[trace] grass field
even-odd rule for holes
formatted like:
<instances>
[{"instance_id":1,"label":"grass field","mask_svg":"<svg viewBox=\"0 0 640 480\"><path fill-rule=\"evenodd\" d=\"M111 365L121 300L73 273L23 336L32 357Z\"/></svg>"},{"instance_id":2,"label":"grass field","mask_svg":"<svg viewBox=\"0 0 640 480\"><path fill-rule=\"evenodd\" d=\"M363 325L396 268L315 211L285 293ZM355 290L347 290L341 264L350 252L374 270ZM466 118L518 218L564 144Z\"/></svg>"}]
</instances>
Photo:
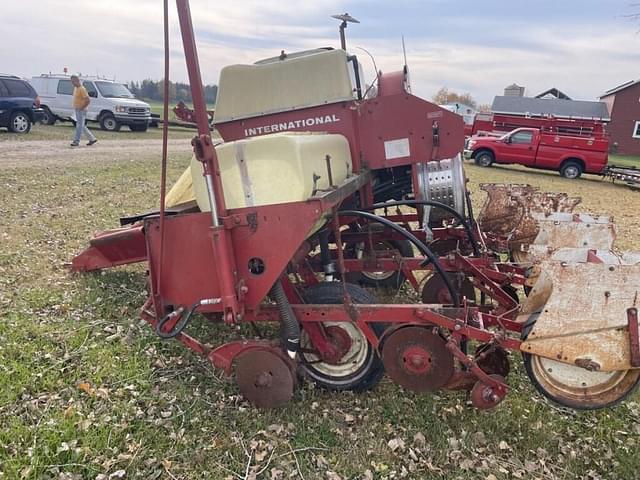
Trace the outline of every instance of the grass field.
<instances>
[{"instance_id":1,"label":"grass field","mask_svg":"<svg viewBox=\"0 0 640 480\"><path fill-rule=\"evenodd\" d=\"M72 142L75 128L70 122L58 122L52 126L37 124L33 125L30 133L26 134L16 134L0 128L0 144L5 141L59 140ZM110 132L101 130L98 124L89 122L88 127L99 141L108 139L125 141L129 139L147 139L162 138L162 128L150 128L145 132L133 132L127 127L123 126L119 132ZM170 126L169 129L171 138L190 138L196 135L196 131L194 129ZM87 141L83 136L82 141Z\"/></svg>"},{"instance_id":2,"label":"grass field","mask_svg":"<svg viewBox=\"0 0 640 480\"><path fill-rule=\"evenodd\" d=\"M119 216L144 211L157 203L158 155L146 155L131 161L77 164L62 168L49 166L0 169L0 397L0 478L13 479L234 479L239 478L369 479L426 478L459 479L636 479L640 470L640 400L638 396L612 410L578 413L557 408L541 398L529 384L517 355L512 356L511 392L503 404L489 413L471 409L463 393L409 394L385 379L373 392L362 394L331 394L304 383L286 409L259 412L242 400L232 382L176 342L159 340L137 316L145 295L144 266L135 266L89 275L70 275L64 266L95 231L115 227ZM615 214L619 227L619 247L640 249L638 237L640 193L593 178L568 182L555 174L515 168L467 166L477 208L482 201L479 182L531 183L547 190L564 191L584 197L582 210ZM176 179L191 155L188 151L171 159L170 178ZM210 343L238 334L226 326L207 330ZM66 137L67 126L54 133Z\"/></svg>"},{"instance_id":3,"label":"grass field","mask_svg":"<svg viewBox=\"0 0 640 480\"><path fill-rule=\"evenodd\" d=\"M613 155L609 155L609 161L608 159L609 164L613 165L628 166L636 167L640 168L640 157L634 156L629 156L615 155L611 154Z\"/></svg>"}]
</instances>

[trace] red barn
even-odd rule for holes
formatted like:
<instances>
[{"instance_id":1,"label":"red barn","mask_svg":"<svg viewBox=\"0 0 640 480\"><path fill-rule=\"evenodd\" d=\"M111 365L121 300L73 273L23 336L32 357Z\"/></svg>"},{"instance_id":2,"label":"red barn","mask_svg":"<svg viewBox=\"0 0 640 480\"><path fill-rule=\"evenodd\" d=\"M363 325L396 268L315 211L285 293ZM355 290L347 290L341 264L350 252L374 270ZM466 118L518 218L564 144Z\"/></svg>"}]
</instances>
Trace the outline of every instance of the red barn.
<instances>
[{"instance_id":1,"label":"red barn","mask_svg":"<svg viewBox=\"0 0 640 480\"><path fill-rule=\"evenodd\" d=\"M607 127L607 131L610 135L611 141L611 152L627 155L640 155L640 80L635 81L630 81L605 92L600 98L607 106L611 119Z\"/></svg>"}]
</instances>

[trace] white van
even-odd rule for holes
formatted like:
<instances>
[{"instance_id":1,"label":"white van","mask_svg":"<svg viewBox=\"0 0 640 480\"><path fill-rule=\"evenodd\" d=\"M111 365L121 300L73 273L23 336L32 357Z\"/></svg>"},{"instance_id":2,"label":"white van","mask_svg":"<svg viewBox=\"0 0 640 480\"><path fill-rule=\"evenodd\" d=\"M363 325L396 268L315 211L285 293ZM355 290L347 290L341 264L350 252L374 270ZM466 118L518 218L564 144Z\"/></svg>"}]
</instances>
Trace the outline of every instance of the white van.
<instances>
[{"instance_id":1,"label":"white van","mask_svg":"<svg viewBox=\"0 0 640 480\"><path fill-rule=\"evenodd\" d=\"M99 122L101 129L109 131L118 131L122 125L126 125L133 131L146 131L151 119L150 108L149 104L136 99L126 86L117 82L97 77L81 77L82 83L91 98L91 102L88 109L87 120ZM38 94L41 100L41 105L45 113L44 123L51 125L57 120L75 120L75 115L72 103L73 86L70 80L70 75L58 75L45 74L31 78L30 82Z\"/></svg>"}]
</instances>

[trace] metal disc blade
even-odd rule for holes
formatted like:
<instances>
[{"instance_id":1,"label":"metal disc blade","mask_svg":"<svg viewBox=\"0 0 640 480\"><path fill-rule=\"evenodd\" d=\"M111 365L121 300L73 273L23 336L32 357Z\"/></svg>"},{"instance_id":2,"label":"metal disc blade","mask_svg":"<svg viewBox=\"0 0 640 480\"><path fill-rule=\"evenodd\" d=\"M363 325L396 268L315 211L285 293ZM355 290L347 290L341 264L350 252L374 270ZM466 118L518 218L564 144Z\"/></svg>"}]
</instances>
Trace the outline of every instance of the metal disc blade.
<instances>
[{"instance_id":1,"label":"metal disc blade","mask_svg":"<svg viewBox=\"0 0 640 480\"><path fill-rule=\"evenodd\" d=\"M446 342L431 328L411 326L398 329L389 335L384 341L382 352L382 358L386 372L392 380L409 390L420 392L430 392L438 390L448 383L454 373L454 360L453 356L446 346Z\"/></svg>"},{"instance_id":2,"label":"metal disc blade","mask_svg":"<svg viewBox=\"0 0 640 480\"><path fill-rule=\"evenodd\" d=\"M263 350L249 350L238 357L236 361L236 381L243 396L254 405L260 408L277 408L287 403L293 397L294 383L294 377L291 370L285 361L278 354Z\"/></svg>"}]
</instances>

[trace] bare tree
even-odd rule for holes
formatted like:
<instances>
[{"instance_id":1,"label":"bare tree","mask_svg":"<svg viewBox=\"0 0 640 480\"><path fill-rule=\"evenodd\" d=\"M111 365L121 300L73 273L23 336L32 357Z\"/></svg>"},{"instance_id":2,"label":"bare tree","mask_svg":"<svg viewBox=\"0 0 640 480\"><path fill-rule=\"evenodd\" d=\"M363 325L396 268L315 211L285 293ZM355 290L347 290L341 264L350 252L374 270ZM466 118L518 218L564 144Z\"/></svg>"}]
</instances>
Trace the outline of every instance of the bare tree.
<instances>
[{"instance_id":1,"label":"bare tree","mask_svg":"<svg viewBox=\"0 0 640 480\"><path fill-rule=\"evenodd\" d=\"M446 87L442 87L432 98L433 102L440 105L446 104L457 103L467 105L473 108L477 108L477 103L470 93L459 94L455 92L451 91Z\"/></svg>"}]
</instances>

